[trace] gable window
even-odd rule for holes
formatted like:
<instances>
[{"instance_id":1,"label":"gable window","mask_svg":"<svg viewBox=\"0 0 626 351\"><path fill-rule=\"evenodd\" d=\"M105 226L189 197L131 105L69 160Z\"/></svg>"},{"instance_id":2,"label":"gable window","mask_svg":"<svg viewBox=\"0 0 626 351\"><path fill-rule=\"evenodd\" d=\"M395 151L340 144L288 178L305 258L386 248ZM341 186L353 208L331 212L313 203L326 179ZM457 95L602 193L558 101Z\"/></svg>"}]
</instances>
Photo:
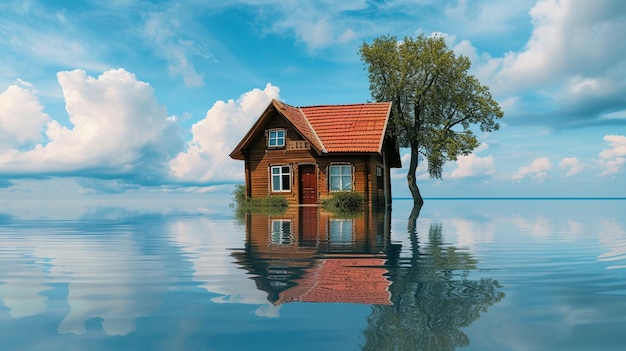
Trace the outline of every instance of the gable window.
<instances>
[{"instance_id":1,"label":"gable window","mask_svg":"<svg viewBox=\"0 0 626 351\"><path fill-rule=\"evenodd\" d=\"M329 168L329 191L352 191L352 169L351 165L331 165Z\"/></svg>"},{"instance_id":2,"label":"gable window","mask_svg":"<svg viewBox=\"0 0 626 351\"><path fill-rule=\"evenodd\" d=\"M284 147L285 145L285 130L283 129L270 129L269 131L268 129L267 140L267 146L270 147Z\"/></svg>"},{"instance_id":3,"label":"gable window","mask_svg":"<svg viewBox=\"0 0 626 351\"><path fill-rule=\"evenodd\" d=\"M271 166L271 188L273 192L286 192L290 191L291 179L291 174L289 166Z\"/></svg>"}]
</instances>

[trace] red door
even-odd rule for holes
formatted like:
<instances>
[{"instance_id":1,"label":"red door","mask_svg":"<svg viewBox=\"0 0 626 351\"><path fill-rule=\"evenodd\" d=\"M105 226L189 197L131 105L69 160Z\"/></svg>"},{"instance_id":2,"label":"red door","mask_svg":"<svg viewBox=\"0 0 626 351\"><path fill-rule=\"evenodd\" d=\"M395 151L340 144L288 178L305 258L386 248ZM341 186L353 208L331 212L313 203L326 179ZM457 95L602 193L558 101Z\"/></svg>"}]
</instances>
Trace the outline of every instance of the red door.
<instances>
[{"instance_id":1,"label":"red door","mask_svg":"<svg viewBox=\"0 0 626 351\"><path fill-rule=\"evenodd\" d=\"M316 165L303 165L299 167L300 183L300 204L317 204L317 184Z\"/></svg>"}]
</instances>

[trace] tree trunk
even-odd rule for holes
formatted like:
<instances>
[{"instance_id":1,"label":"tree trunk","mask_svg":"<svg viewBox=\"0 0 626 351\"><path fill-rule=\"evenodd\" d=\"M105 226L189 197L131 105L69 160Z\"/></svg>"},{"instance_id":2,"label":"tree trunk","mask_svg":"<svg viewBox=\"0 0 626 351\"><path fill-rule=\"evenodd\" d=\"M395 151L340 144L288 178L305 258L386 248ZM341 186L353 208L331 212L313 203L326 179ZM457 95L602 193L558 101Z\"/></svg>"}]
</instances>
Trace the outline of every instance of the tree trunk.
<instances>
[{"instance_id":1,"label":"tree trunk","mask_svg":"<svg viewBox=\"0 0 626 351\"><path fill-rule=\"evenodd\" d=\"M408 221L408 232L410 235L412 243L413 241L413 236L415 236L417 232L417 220L419 216L422 206L420 205L415 205L412 209Z\"/></svg>"},{"instance_id":2,"label":"tree trunk","mask_svg":"<svg viewBox=\"0 0 626 351\"><path fill-rule=\"evenodd\" d=\"M424 202L418 187L416 183L416 170L418 165L419 155L418 151L419 145L415 142L411 142L411 156L410 163L407 176L407 180L409 189L413 198L415 208L416 207L421 207Z\"/></svg>"}]
</instances>

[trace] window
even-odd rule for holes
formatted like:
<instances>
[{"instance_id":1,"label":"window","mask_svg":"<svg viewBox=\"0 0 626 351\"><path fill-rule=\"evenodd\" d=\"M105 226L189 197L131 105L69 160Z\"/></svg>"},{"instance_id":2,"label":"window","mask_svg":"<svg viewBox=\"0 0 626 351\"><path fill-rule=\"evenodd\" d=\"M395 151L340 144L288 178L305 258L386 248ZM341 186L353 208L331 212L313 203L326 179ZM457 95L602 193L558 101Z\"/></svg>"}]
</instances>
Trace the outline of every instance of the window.
<instances>
[{"instance_id":1,"label":"window","mask_svg":"<svg viewBox=\"0 0 626 351\"><path fill-rule=\"evenodd\" d=\"M381 167L377 166L376 167L377 186L378 189L382 189L384 188L383 177L383 170Z\"/></svg>"},{"instance_id":2,"label":"window","mask_svg":"<svg viewBox=\"0 0 626 351\"><path fill-rule=\"evenodd\" d=\"M291 179L290 166L272 166L271 169L271 186L272 192L286 192L290 191Z\"/></svg>"},{"instance_id":3,"label":"window","mask_svg":"<svg viewBox=\"0 0 626 351\"><path fill-rule=\"evenodd\" d=\"M332 191L352 191L352 167L349 165L331 165L329 171L329 189Z\"/></svg>"},{"instance_id":4,"label":"window","mask_svg":"<svg viewBox=\"0 0 626 351\"><path fill-rule=\"evenodd\" d=\"M339 246L348 246L352 245L353 241L353 220L347 219L330 219L329 228L329 244L336 247Z\"/></svg>"},{"instance_id":5,"label":"window","mask_svg":"<svg viewBox=\"0 0 626 351\"><path fill-rule=\"evenodd\" d=\"M285 130L281 129L273 129L268 131L268 135L267 142L268 147L284 147L285 145Z\"/></svg>"},{"instance_id":6,"label":"window","mask_svg":"<svg viewBox=\"0 0 626 351\"><path fill-rule=\"evenodd\" d=\"M272 220L271 223L272 229L271 236L271 240L273 244L286 245L290 244L292 241L291 224L291 220Z\"/></svg>"}]
</instances>

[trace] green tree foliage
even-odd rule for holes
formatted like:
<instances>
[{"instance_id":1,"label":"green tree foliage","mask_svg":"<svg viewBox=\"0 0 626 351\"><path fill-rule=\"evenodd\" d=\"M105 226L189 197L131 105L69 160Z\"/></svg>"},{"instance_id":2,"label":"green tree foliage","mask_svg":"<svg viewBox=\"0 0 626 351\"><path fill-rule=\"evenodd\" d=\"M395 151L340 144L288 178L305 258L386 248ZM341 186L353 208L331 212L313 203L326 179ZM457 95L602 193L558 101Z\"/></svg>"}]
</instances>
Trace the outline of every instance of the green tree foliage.
<instances>
[{"instance_id":1,"label":"green tree foliage","mask_svg":"<svg viewBox=\"0 0 626 351\"><path fill-rule=\"evenodd\" d=\"M408 185L416 205L421 205L423 201L416 183L415 173L420 160L427 160L429 173L432 178L442 179L442 168L447 160L456 160L459 155L468 155L479 145L478 141L471 127L478 126L481 131L488 132L500 129L496 120L504 116L498 104L492 97L488 87L483 85L473 76L467 73L472 63L467 57L455 55L447 46L443 37L427 37L421 35L414 39L407 36L402 42L391 36L382 36L374 40L371 44L363 43L360 49L361 59L367 67L372 98L377 101L392 101L392 114L388 132L398 140L400 147L411 148L411 158L407 177Z\"/></svg>"}]
</instances>

